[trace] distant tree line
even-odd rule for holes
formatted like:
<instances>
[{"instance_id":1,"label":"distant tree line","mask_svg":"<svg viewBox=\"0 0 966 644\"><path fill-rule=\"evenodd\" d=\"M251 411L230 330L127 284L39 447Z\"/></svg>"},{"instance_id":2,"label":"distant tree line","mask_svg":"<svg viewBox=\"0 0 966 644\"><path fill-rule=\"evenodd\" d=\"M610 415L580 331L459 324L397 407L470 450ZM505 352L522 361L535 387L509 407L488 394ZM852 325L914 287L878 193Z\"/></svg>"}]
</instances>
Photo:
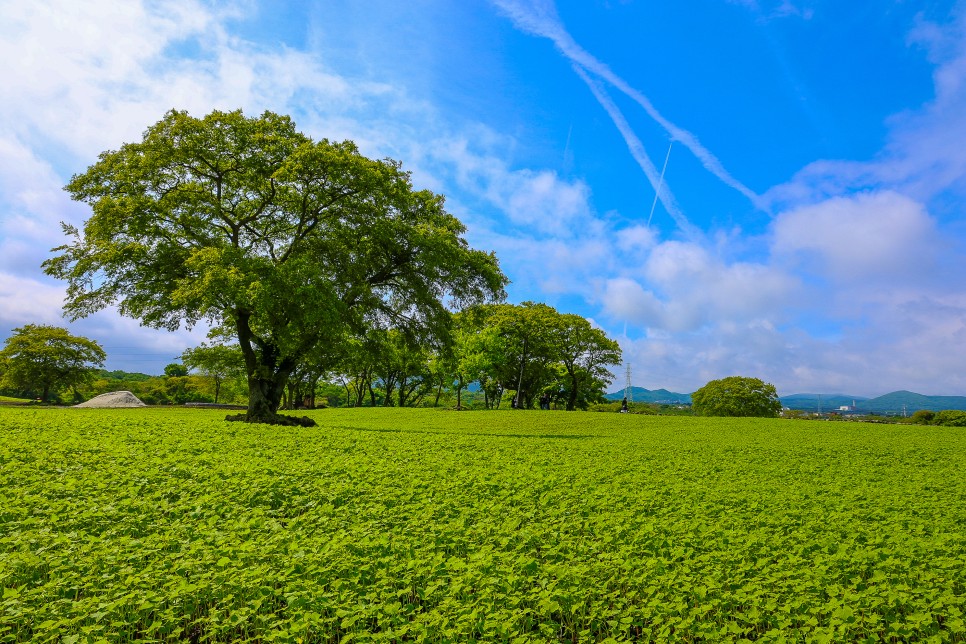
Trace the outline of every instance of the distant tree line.
<instances>
[{"instance_id":1,"label":"distant tree line","mask_svg":"<svg viewBox=\"0 0 966 644\"><path fill-rule=\"evenodd\" d=\"M421 343L401 330L392 329L368 334L344 344L347 350L337 358L331 369L305 368L304 373L315 375L328 371L331 381L341 384L350 405L414 406L428 403L438 405L444 392L456 394L455 406L461 409L465 392L473 386L482 394L483 407L493 409L507 403L520 408L534 408L542 397L546 404L569 410L584 409L591 403L600 402L613 377L607 367L621 363L620 346L580 315L560 313L550 305L525 301L521 304L487 304L471 307L453 315L451 342L446 344Z\"/></svg>"},{"instance_id":2,"label":"distant tree line","mask_svg":"<svg viewBox=\"0 0 966 644\"><path fill-rule=\"evenodd\" d=\"M919 410L911 415L911 421L916 424L956 427L966 427L966 411L956 410L944 410L936 412L928 410Z\"/></svg>"}]
</instances>

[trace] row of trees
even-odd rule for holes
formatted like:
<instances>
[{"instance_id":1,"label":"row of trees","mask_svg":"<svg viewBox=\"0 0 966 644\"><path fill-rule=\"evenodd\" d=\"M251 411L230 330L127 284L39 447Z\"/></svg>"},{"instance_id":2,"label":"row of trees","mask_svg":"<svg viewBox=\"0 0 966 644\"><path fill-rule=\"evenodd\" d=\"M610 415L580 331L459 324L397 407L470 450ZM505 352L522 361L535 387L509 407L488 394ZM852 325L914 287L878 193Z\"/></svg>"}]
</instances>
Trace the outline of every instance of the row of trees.
<instances>
[{"instance_id":1,"label":"row of trees","mask_svg":"<svg viewBox=\"0 0 966 644\"><path fill-rule=\"evenodd\" d=\"M471 307L453 316L449 343L429 343L401 328L376 329L359 336L347 337L303 356L287 379L282 404L287 407L315 406L315 397L322 383L337 383L344 389L347 405L415 406L430 403L437 406L443 393L455 392L457 408L462 406L463 391L476 383L488 408L499 407L507 391L511 392L515 406L530 408L542 397L567 410L581 409L600 400L613 377L607 367L621 364L620 346L578 314L562 314L546 304L526 302L520 305L487 304ZM244 371L241 352L236 346L208 344L187 350L182 357L184 364L214 379L217 393L220 383Z\"/></svg>"},{"instance_id":2,"label":"row of trees","mask_svg":"<svg viewBox=\"0 0 966 644\"><path fill-rule=\"evenodd\" d=\"M510 391L517 407L531 407L540 396L569 411L600 401L613 377L606 367L621 363L619 345L578 315L560 313L546 304L527 302L521 305L497 304L476 306L454 316L453 343L432 346L398 329L378 330L361 337L344 339L331 350L306 355L288 378L282 403L284 407L316 406L316 396L337 386L344 392L341 404L399 406L438 405L443 394L453 394L459 408L465 390L475 382L487 408L498 407ZM82 397L79 389L99 393L121 385L154 403L206 400L220 401L224 385L234 385L245 373L244 357L238 345L212 343L185 350L181 362L167 365L161 378L128 373L122 382L101 369L106 354L95 341L69 334L66 329L44 325L26 325L15 330L0 353L0 386L47 400L71 388L74 400ZM211 382L213 392L203 393L189 373L190 369Z\"/></svg>"},{"instance_id":3,"label":"row of trees","mask_svg":"<svg viewBox=\"0 0 966 644\"><path fill-rule=\"evenodd\" d=\"M928 410L918 410L912 415L911 420L915 424L944 426L955 427L966 427L966 411L958 410L943 410L936 412Z\"/></svg>"}]
</instances>

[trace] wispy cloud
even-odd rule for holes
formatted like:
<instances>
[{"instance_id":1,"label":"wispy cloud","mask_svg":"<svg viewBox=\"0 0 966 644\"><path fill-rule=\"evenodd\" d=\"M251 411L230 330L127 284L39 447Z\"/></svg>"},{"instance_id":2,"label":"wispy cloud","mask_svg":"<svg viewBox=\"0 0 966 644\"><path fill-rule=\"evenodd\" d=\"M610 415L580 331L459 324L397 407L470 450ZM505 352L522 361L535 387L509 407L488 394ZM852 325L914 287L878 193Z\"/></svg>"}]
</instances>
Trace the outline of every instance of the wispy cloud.
<instances>
[{"instance_id":1,"label":"wispy cloud","mask_svg":"<svg viewBox=\"0 0 966 644\"><path fill-rule=\"evenodd\" d=\"M646 113L666 131L672 140L682 143L702 164L705 168L720 180L746 197L759 209L763 209L764 203L757 194L731 175L713 153L701 144L696 136L663 116L643 93L633 87L603 63L580 46L564 27L552 0L490 0L513 21L517 28L537 36L550 39L558 49L575 67L600 78L630 98L644 109Z\"/></svg>"},{"instance_id":2,"label":"wispy cloud","mask_svg":"<svg viewBox=\"0 0 966 644\"><path fill-rule=\"evenodd\" d=\"M574 69L577 74L587 85L597 100L605 110L621 134L632 156L645 174L661 203L680 229L691 238L696 238L700 236L700 231L692 225L680 208L667 184L661 181L659 173L655 165L647 154L642 143L615 104L600 85L587 74L582 67L574 64Z\"/></svg>"},{"instance_id":3,"label":"wispy cloud","mask_svg":"<svg viewBox=\"0 0 966 644\"><path fill-rule=\"evenodd\" d=\"M966 146L961 145L966 138L966 2L958 2L948 23L920 22L909 35L910 45L924 47L936 67L933 75L935 98L921 108L896 115L889 120L889 132L887 144L874 158L866 160L818 160L806 166L787 183L774 187L766 193L765 200L773 209L817 202L856 191L893 190L926 202L947 191L966 198Z\"/></svg>"}]
</instances>

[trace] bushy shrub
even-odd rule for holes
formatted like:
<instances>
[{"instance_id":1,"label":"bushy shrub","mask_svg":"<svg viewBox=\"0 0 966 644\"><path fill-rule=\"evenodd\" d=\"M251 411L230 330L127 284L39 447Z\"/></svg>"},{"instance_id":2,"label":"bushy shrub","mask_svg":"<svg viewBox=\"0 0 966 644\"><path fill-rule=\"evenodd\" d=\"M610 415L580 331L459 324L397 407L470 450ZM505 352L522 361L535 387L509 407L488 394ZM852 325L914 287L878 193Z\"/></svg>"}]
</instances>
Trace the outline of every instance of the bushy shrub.
<instances>
[{"instance_id":1,"label":"bushy shrub","mask_svg":"<svg viewBox=\"0 0 966 644\"><path fill-rule=\"evenodd\" d=\"M926 425L932 422L936 414L930 410L918 410L911 416L912 423Z\"/></svg>"},{"instance_id":2,"label":"bushy shrub","mask_svg":"<svg viewBox=\"0 0 966 644\"><path fill-rule=\"evenodd\" d=\"M942 426L961 427L966 427L966 411L956 410L944 410L935 414L933 421L933 424Z\"/></svg>"}]
</instances>

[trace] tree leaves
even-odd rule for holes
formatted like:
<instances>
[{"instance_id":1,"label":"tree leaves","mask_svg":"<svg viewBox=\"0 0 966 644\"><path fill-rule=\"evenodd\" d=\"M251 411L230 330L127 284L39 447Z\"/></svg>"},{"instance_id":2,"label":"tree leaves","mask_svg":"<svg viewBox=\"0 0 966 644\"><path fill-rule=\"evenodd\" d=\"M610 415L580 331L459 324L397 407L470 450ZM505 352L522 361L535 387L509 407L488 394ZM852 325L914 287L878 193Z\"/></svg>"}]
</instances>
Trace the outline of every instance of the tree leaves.
<instances>
[{"instance_id":1,"label":"tree leaves","mask_svg":"<svg viewBox=\"0 0 966 644\"><path fill-rule=\"evenodd\" d=\"M76 320L116 302L121 312L149 326L171 330L206 320L232 332L239 342L249 380L249 420L272 420L281 400L283 386L301 358L329 338L393 326L413 335L446 338L452 307L503 299L506 282L494 255L469 248L462 224L445 210L442 196L415 190L399 162L364 158L352 142L315 141L296 131L290 118L268 112L251 119L238 112L213 112L201 119L173 110L146 131L142 140L101 154L99 160L65 187L74 199L89 204L93 213L81 230L64 227L72 242L53 250L59 254L44 263L45 272L69 282L65 311Z\"/></svg>"},{"instance_id":2,"label":"tree leaves","mask_svg":"<svg viewBox=\"0 0 966 644\"><path fill-rule=\"evenodd\" d=\"M776 417L781 411L781 404L774 386L755 378L733 376L711 381L692 394L692 407L697 416L763 417Z\"/></svg>"}]
</instances>

